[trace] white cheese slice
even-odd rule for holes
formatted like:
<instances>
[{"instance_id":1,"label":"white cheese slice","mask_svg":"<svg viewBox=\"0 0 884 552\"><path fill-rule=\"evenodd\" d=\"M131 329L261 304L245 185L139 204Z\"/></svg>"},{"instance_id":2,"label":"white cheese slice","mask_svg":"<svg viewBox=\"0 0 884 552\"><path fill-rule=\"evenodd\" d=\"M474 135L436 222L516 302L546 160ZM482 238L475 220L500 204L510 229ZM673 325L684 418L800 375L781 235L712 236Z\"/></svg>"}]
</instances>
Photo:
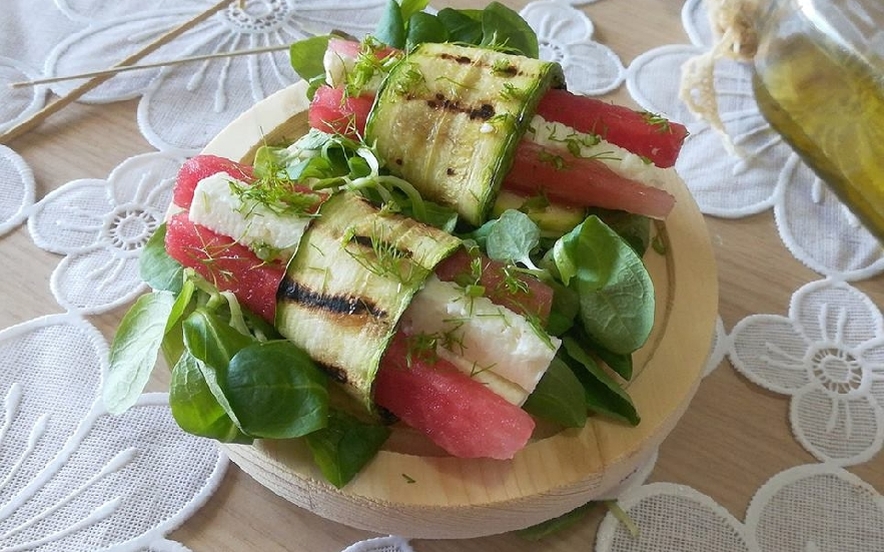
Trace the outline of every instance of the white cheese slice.
<instances>
[{"instance_id":1,"label":"white cheese slice","mask_svg":"<svg viewBox=\"0 0 884 552\"><path fill-rule=\"evenodd\" d=\"M580 157L597 159L622 176L649 186L665 189L668 171L648 162L644 158L602 138L580 132L571 127L558 122L548 121L538 115L534 115L525 136L526 139L541 146L561 149L569 146L576 147Z\"/></svg>"},{"instance_id":2,"label":"white cheese slice","mask_svg":"<svg viewBox=\"0 0 884 552\"><path fill-rule=\"evenodd\" d=\"M294 255L303 235L311 221L311 217L299 217L289 214L280 216L266 205L253 199L244 199L232 189L231 183L243 186L249 185L224 172L220 172L202 179L196 186L193 200L189 213L189 218L192 222L206 227L215 232L232 238L253 251L261 258L267 260L272 258L286 261Z\"/></svg>"},{"instance_id":3,"label":"white cheese slice","mask_svg":"<svg viewBox=\"0 0 884 552\"><path fill-rule=\"evenodd\" d=\"M444 282L431 275L422 290L416 294L401 320L403 330L410 335L445 336L438 341L445 344L443 349L437 344L437 353L453 363L466 373L480 376L486 372L504 379L530 394L548 367L561 343L559 339L551 336L545 341L526 318L483 297L468 297L460 286L451 282Z\"/></svg>"}]
</instances>

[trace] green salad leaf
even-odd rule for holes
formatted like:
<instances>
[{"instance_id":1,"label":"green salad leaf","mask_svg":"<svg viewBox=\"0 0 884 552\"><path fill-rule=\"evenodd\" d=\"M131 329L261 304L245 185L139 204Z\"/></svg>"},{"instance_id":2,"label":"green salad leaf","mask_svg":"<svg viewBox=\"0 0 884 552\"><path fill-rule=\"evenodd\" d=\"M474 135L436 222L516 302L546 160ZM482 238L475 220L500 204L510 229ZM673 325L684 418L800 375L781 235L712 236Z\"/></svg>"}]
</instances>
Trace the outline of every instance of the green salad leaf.
<instances>
[{"instance_id":1,"label":"green salad leaf","mask_svg":"<svg viewBox=\"0 0 884 552\"><path fill-rule=\"evenodd\" d=\"M114 414L122 413L135 404L145 387L158 358L159 349L166 331L167 321L175 303L175 295L171 292L162 290L146 294L138 298L122 319L110 349L109 365L103 390L103 402L109 413Z\"/></svg>"},{"instance_id":2,"label":"green salad leaf","mask_svg":"<svg viewBox=\"0 0 884 552\"><path fill-rule=\"evenodd\" d=\"M451 8L444 8L435 15L443 26L444 26L448 34L448 41L465 44L481 44L483 35L482 18L480 10L462 10Z\"/></svg>"},{"instance_id":3,"label":"green salad leaf","mask_svg":"<svg viewBox=\"0 0 884 552\"><path fill-rule=\"evenodd\" d=\"M405 47L407 34L406 23L408 20L403 12L402 8L396 0L388 0L384 11L372 35L381 42L395 48L402 49Z\"/></svg>"},{"instance_id":4,"label":"green salad leaf","mask_svg":"<svg viewBox=\"0 0 884 552\"><path fill-rule=\"evenodd\" d=\"M654 323L655 297L653 283L641 259L625 240L595 216L591 216L555 243L553 254L554 261L564 283L579 294L580 318L587 333L602 346L615 353L626 354L634 352L646 342Z\"/></svg>"},{"instance_id":5,"label":"green salad leaf","mask_svg":"<svg viewBox=\"0 0 884 552\"><path fill-rule=\"evenodd\" d=\"M387 426L363 422L355 417L339 410L331 410L329 414L327 426L306 436L306 442L313 456L314 462L319 466L325 478L338 488L342 487L356 475L368 461L372 459L389 436L391 431Z\"/></svg>"},{"instance_id":6,"label":"green salad leaf","mask_svg":"<svg viewBox=\"0 0 884 552\"><path fill-rule=\"evenodd\" d=\"M223 373L237 352L256 341L252 336L246 335L234 328L217 314L210 312L204 308L199 308L183 321L183 331L184 343L191 354L216 372Z\"/></svg>"},{"instance_id":7,"label":"green salad leaf","mask_svg":"<svg viewBox=\"0 0 884 552\"><path fill-rule=\"evenodd\" d=\"M225 394L245 433L255 437L275 439L286 439L300 437L327 426L329 400L326 374L319 369L307 353L288 340L257 342L245 347L236 353L228 366L224 388Z\"/></svg>"},{"instance_id":8,"label":"green salad leaf","mask_svg":"<svg viewBox=\"0 0 884 552\"><path fill-rule=\"evenodd\" d=\"M207 367L186 350L173 368L169 392L170 409L174 419L183 430L194 435L215 439L221 442L242 443L250 443L252 438L244 434L215 397L206 378Z\"/></svg>"},{"instance_id":9,"label":"green salad leaf","mask_svg":"<svg viewBox=\"0 0 884 552\"><path fill-rule=\"evenodd\" d=\"M482 10L445 8L434 14L424 11L428 4L427 0L402 0L401 4L395 0L389 0L371 36L378 41L391 47L407 51L419 44L431 42L454 42L500 50L535 58L539 57L539 47L536 35L528 23L514 10L498 2L491 2ZM306 39L293 44L290 49L291 63L297 74L310 83L317 80L321 72L317 65L325 51L322 47L324 37L326 47L329 36Z\"/></svg>"},{"instance_id":10,"label":"green salad leaf","mask_svg":"<svg viewBox=\"0 0 884 552\"><path fill-rule=\"evenodd\" d=\"M141 251L139 259L139 271L141 279L154 290L164 290L176 293L180 291L183 279L183 269L181 265L169 257L165 250L166 223L162 223L151 236Z\"/></svg>"},{"instance_id":11,"label":"green salad leaf","mask_svg":"<svg viewBox=\"0 0 884 552\"><path fill-rule=\"evenodd\" d=\"M554 358L552 362L523 406L526 411L541 418L555 422L565 427L584 427L587 417L587 407L581 382L567 364L558 358Z\"/></svg>"},{"instance_id":12,"label":"green salad leaf","mask_svg":"<svg viewBox=\"0 0 884 552\"><path fill-rule=\"evenodd\" d=\"M328 48L328 44L331 37L330 35L320 35L307 38L296 42L291 45L289 51L289 56L291 65L294 70L300 77L309 82L317 77L324 76L325 70L323 63L324 54Z\"/></svg>"},{"instance_id":13,"label":"green salad leaf","mask_svg":"<svg viewBox=\"0 0 884 552\"><path fill-rule=\"evenodd\" d=\"M187 352L201 363L201 370L206 384L218 403L235 424L242 430L242 425L229 402L226 392L226 383L228 367L235 354L257 340L249 336L245 335L231 326L218 315L203 309L197 309L182 324L183 341Z\"/></svg>"},{"instance_id":14,"label":"green salad leaf","mask_svg":"<svg viewBox=\"0 0 884 552\"><path fill-rule=\"evenodd\" d=\"M636 425L641 421L638 413L630 397L618 382L604 371L592 357L583 348L579 342L572 337L566 336L563 340L564 354L557 355L569 365L583 385L584 395L588 408L597 413L616 419L622 420L632 425Z\"/></svg>"},{"instance_id":15,"label":"green salad leaf","mask_svg":"<svg viewBox=\"0 0 884 552\"><path fill-rule=\"evenodd\" d=\"M597 343L588 336L584 336L584 342L598 357L605 364L626 381L631 380L633 372L633 364L632 355L627 353L616 353L609 350Z\"/></svg>"},{"instance_id":16,"label":"green salad leaf","mask_svg":"<svg viewBox=\"0 0 884 552\"><path fill-rule=\"evenodd\" d=\"M517 12L498 2L491 2L482 11L482 28L483 34L480 46L496 49L500 49L533 58L539 58L539 47L536 35L531 27Z\"/></svg>"},{"instance_id":17,"label":"green salad leaf","mask_svg":"<svg viewBox=\"0 0 884 552\"><path fill-rule=\"evenodd\" d=\"M443 22L435 15L425 12L416 12L408 20L406 41L405 42L405 50L409 51L419 44L427 42L432 43L440 43L448 41L449 37L448 31Z\"/></svg>"},{"instance_id":18,"label":"green salad leaf","mask_svg":"<svg viewBox=\"0 0 884 552\"><path fill-rule=\"evenodd\" d=\"M633 214L623 211L614 211L598 209L592 209L589 214L597 214L601 220L605 222L610 228L627 242L639 256L643 256L650 246L651 240L651 222L649 218Z\"/></svg>"},{"instance_id":19,"label":"green salad leaf","mask_svg":"<svg viewBox=\"0 0 884 552\"><path fill-rule=\"evenodd\" d=\"M528 215L518 210L510 209L503 212L499 218L487 223L487 232L485 236L485 244L486 254L492 259L504 262L519 263L530 269L538 270L531 258L531 254L536 250L540 243L540 229Z\"/></svg>"},{"instance_id":20,"label":"green salad leaf","mask_svg":"<svg viewBox=\"0 0 884 552\"><path fill-rule=\"evenodd\" d=\"M599 506L602 502L591 501L568 512L563 515L529 527L516 531L517 536L530 541L538 541L551 535L573 526L586 518L587 514L592 510Z\"/></svg>"},{"instance_id":21,"label":"green salad leaf","mask_svg":"<svg viewBox=\"0 0 884 552\"><path fill-rule=\"evenodd\" d=\"M409 20L414 15L426 9L429 4L429 0L400 0L400 8L404 19Z\"/></svg>"},{"instance_id":22,"label":"green salad leaf","mask_svg":"<svg viewBox=\"0 0 884 552\"><path fill-rule=\"evenodd\" d=\"M553 278L549 278L546 283L553 288L553 300L546 330L550 335L559 336L563 335L575 325L579 312L579 302L577 292L562 284Z\"/></svg>"}]
</instances>

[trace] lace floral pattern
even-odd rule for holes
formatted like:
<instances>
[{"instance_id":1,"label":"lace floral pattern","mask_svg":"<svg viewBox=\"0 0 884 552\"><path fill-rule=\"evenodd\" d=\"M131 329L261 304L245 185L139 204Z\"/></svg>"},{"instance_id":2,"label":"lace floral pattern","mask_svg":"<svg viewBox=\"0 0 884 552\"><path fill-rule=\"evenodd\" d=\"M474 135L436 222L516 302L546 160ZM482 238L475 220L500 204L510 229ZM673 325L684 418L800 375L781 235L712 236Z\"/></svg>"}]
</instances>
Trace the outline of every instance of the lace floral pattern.
<instances>
[{"instance_id":1,"label":"lace floral pattern","mask_svg":"<svg viewBox=\"0 0 884 552\"><path fill-rule=\"evenodd\" d=\"M137 112L142 133L156 149L187 155L195 153L236 116L271 93L293 83L297 78L289 63L287 49L281 48L273 52L208 60L164 68L122 73L83 97L86 101L109 102L143 95ZM236 2L144 59L144 63L200 55L282 46L306 37L336 29L360 36L373 29L385 4L384 0L365 0L361 2L338 2L332 6L321 0L253 0L242 5ZM61 42L48 58L46 72L52 74L73 74L112 66L127 53L134 53L169 30L185 22L216 3L204 0L187 0L172 2L113 2L98 0L74 2L62 2L62 9L69 17L90 20L91 24ZM62 95L80 82L56 84L52 89Z\"/></svg>"},{"instance_id":2,"label":"lace floral pattern","mask_svg":"<svg viewBox=\"0 0 884 552\"><path fill-rule=\"evenodd\" d=\"M613 91L621 85L625 77L625 69L619 58L610 48L592 40L594 25L585 13L557 0L544 0L530 3L519 13L534 29L538 37L541 59L561 64L570 90L576 93L586 95L601 95Z\"/></svg>"},{"instance_id":3,"label":"lace floral pattern","mask_svg":"<svg viewBox=\"0 0 884 552\"><path fill-rule=\"evenodd\" d=\"M391 536L365 540L354 544L346 548L343 552L414 552L408 541L400 537Z\"/></svg>"},{"instance_id":4,"label":"lace floral pattern","mask_svg":"<svg viewBox=\"0 0 884 552\"><path fill-rule=\"evenodd\" d=\"M691 132L676 166L704 213L721 217L738 218L773 209L781 239L796 258L818 273L850 280L865 279L884 271L884 258L879 244L831 192L766 123L755 104L749 66L724 60L716 64L715 77L718 103L728 136L736 151L729 151L719 133L708 124L697 120L678 98L679 80L674 78L688 59L705 51L711 43L711 34L701 0L687 0L681 16L693 45L668 45L647 52L637 57L628 69L626 84L633 98L645 109L665 114L674 119L685 122ZM739 185L740 193L733 193L734 187Z\"/></svg>"},{"instance_id":5,"label":"lace floral pattern","mask_svg":"<svg viewBox=\"0 0 884 552\"><path fill-rule=\"evenodd\" d=\"M837 550L841 552L861 552L884 549L884 498L873 488L852 474L834 466L821 464L795 467L776 475L757 491L742 523L710 498L688 487L665 483L656 483L638 488L623 494L618 502L639 530L635 535L610 513L598 529L596 552L670 552L674 550L713 550L717 552L764 552Z\"/></svg>"},{"instance_id":6,"label":"lace floral pattern","mask_svg":"<svg viewBox=\"0 0 884 552\"><path fill-rule=\"evenodd\" d=\"M183 159L161 153L152 153L131 158L116 168L106 180L78 180L70 182L48 195L38 203L27 223L35 244L42 249L65 256L52 274L51 290L63 308L89 314L104 312L131 301L146 289L138 274L138 257L143 246L162 221L171 199L172 184Z\"/></svg>"},{"instance_id":7,"label":"lace floral pattern","mask_svg":"<svg viewBox=\"0 0 884 552\"><path fill-rule=\"evenodd\" d=\"M228 462L210 442L183 433L170 416L166 394L144 394L135 407L122 416L108 416L98 399L102 376L107 366L107 345L98 331L78 315L68 314L41 318L0 331L0 416L0 550L99 550L133 552L146 549L175 550L165 537L211 496L222 477ZM177 550L187 550L175 542Z\"/></svg>"},{"instance_id":8,"label":"lace floral pattern","mask_svg":"<svg viewBox=\"0 0 884 552\"><path fill-rule=\"evenodd\" d=\"M735 368L752 381L765 388L791 397L790 415L793 432L800 443L819 460L850 466L867 461L880 452L884 443L884 320L879 310L868 297L855 288L843 282L825 280L811 283L794 293L787 316L753 315L741 321L732 331L733 344L729 357Z\"/></svg>"}]
</instances>

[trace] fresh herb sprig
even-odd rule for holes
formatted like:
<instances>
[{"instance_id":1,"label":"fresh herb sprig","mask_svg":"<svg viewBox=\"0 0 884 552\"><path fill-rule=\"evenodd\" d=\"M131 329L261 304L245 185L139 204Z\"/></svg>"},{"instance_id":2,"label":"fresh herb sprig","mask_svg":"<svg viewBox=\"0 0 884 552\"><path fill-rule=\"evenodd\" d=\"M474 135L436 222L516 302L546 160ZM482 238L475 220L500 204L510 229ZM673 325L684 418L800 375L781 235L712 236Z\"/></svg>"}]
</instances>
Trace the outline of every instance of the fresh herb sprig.
<instances>
[{"instance_id":1,"label":"fresh herb sprig","mask_svg":"<svg viewBox=\"0 0 884 552\"><path fill-rule=\"evenodd\" d=\"M453 230L457 221L456 212L423 199L419 192L407 181L389 173L374 149L366 143L340 135L325 133L312 128L305 136L286 148L266 146L261 147L256 155L255 172L259 175L283 172L285 177L317 192L334 193L345 190L362 194L375 201L386 211L405 214L423 223L449 231Z\"/></svg>"}]
</instances>

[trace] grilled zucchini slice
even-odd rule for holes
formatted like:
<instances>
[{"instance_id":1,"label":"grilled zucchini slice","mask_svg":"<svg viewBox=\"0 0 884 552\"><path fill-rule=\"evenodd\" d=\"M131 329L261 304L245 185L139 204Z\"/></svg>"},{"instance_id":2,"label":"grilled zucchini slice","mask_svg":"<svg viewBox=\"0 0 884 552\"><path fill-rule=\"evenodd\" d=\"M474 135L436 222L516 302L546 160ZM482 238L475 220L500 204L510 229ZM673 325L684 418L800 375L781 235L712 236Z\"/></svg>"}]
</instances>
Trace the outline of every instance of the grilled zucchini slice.
<instances>
[{"instance_id":1,"label":"grilled zucchini slice","mask_svg":"<svg viewBox=\"0 0 884 552\"><path fill-rule=\"evenodd\" d=\"M308 229L295 256L291 260L277 294L276 325L282 335L304 349L357 399L373 410L372 385L381 359L402 314L437 264L461 245L461 241L450 234L403 216L382 212L361 196L343 191L330 199L322 208L321 214Z\"/></svg>"},{"instance_id":2,"label":"grilled zucchini slice","mask_svg":"<svg viewBox=\"0 0 884 552\"><path fill-rule=\"evenodd\" d=\"M442 43L425 43L416 48L394 67L380 89L366 127L366 140L376 146L391 172L409 181L427 198L455 209L467 223L477 226L484 222L495 200L502 181L511 166L516 146L523 135L540 99L549 87L563 87L564 78L559 64L485 49Z\"/></svg>"}]
</instances>

